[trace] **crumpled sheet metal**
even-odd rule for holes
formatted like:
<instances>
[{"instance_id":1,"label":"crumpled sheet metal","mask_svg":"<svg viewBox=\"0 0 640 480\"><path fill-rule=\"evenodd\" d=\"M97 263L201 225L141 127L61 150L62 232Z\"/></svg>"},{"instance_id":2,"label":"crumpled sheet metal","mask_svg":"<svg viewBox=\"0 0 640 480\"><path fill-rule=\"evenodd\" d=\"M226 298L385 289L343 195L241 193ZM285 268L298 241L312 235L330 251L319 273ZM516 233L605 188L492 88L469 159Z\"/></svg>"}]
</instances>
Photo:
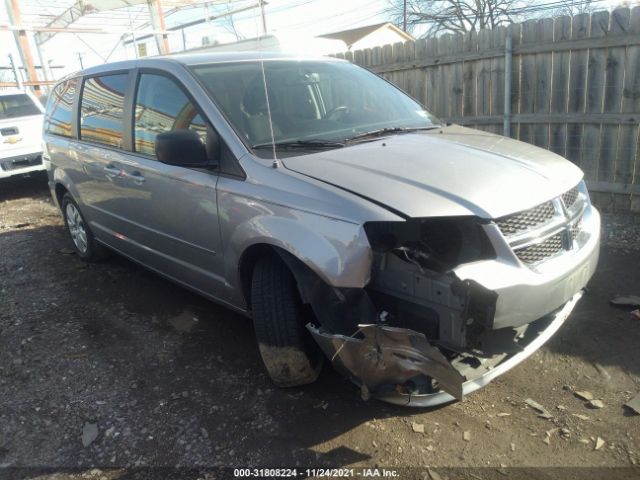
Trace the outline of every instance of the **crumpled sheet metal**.
<instances>
[{"instance_id":1,"label":"crumpled sheet metal","mask_svg":"<svg viewBox=\"0 0 640 480\"><path fill-rule=\"evenodd\" d=\"M363 334L364 339L324 332L309 323L307 327L322 350L335 366L354 378L374 395L378 386L401 384L419 375L425 375L438 381L440 388L459 400L463 398L462 385L465 379L436 348L430 345L424 334L412 330L382 325L360 325L358 331Z\"/></svg>"}]
</instances>

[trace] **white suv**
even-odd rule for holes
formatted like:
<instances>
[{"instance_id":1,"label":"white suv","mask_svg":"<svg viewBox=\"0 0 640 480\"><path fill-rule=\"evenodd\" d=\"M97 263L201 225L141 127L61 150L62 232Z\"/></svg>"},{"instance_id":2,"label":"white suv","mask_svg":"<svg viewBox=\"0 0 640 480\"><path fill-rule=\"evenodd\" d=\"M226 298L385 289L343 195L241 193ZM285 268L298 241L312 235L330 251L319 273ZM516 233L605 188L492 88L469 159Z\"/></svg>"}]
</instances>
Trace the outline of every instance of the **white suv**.
<instances>
[{"instance_id":1,"label":"white suv","mask_svg":"<svg viewBox=\"0 0 640 480\"><path fill-rule=\"evenodd\" d=\"M15 175L19 175L39 170L45 170L42 160L42 129L44 109L38 100L28 91L12 89L14 90L0 90L0 179Z\"/></svg>"}]
</instances>

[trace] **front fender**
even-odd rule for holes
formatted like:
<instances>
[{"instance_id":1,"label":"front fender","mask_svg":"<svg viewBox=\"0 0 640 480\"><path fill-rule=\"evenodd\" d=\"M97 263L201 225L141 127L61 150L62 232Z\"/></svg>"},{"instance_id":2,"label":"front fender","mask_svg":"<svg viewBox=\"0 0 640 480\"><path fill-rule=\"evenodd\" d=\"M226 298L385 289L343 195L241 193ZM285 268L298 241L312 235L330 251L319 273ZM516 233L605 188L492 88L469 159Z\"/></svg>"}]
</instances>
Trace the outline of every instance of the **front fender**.
<instances>
[{"instance_id":1,"label":"front fender","mask_svg":"<svg viewBox=\"0 0 640 480\"><path fill-rule=\"evenodd\" d=\"M255 216L237 225L231 234L225 262L228 278L234 278L236 285L240 285L238 277L238 266L243 253L253 245L266 244L281 248L297 258L307 266L329 285L342 288L362 288L369 282L372 262L372 253L363 226L310 213L281 207L271 207L270 214Z\"/></svg>"}]
</instances>

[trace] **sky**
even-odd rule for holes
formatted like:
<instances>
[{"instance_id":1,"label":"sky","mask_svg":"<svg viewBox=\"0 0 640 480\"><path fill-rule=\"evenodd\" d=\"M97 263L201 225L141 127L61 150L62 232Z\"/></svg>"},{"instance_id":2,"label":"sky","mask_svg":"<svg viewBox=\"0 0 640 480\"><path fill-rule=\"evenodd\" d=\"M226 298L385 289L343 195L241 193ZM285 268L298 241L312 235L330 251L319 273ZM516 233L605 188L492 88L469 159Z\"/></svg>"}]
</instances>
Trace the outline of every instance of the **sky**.
<instances>
[{"instance_id":1,"label":"sky","mask_svg":"<svg viewBox=\"0 0 640 480\"><path fill-rule=\"evenodd\" d=\"M383 13L387 6L387 0L269 0L266 9L267 28L269 34L294 33L311 36L383 22L389 18ZM84 68L109 61L114 61L135 58L134 46L130 44L124 47L119 41L121 35L89 34L76 35L66 34L58 34L43 45L42 49L44 58L53 65L65 65L64 69L55 70L57 77L80 69L79 53ZM192 27L186 30L186 48L202 47L203 37L209 37L210 42L228 43L237 39L230 31L226 19ZM259 8L233 15L237 32L244 38L252 38L263 34ZM19 59L13 36L10 32L0 32L0 66L8 66L8 52L12 53L15 59ZM167 27L204 17L205 8L200 8L174 14L166 18ZM183 37L178 33L169 37L172 52L183 50ZM155 42L152 38L144 41L147 45L148 55L157 53ZM0 23L8 23L7 13L4 7L4 3L0 1ZM208 9L209 14L223 13L227 8L239 7L213 6ZM254 4L256 0L247 0L236 5ZM32 50L37 64L38 62L35 46Z\"/></svg>"},{"instance_id":2,"label":"sky","mask_svg":"<svg viewBox=\"0 0 640 480\"><path fill-rule=\"evenodd\" d=\"M269 34L282 35L303 35L308 37L388 21L388 0L269 0L266 9L267 29ZM43 56L51 64L65 67L54 71L56 78L81 69L80 56L84 68L107 62L135 58L134 44L123 46L120 40L120 34L107 35L103 34L58 34L42 46ZM208 37L210 43L227 43L237 39L230 31L228 20L219 20L189 28L186 32L186 48L193 48L203 45L203 37ZM167 28L209 15L220 14L228 9L256 3L256 0L236 0L233 6L219 5L188 10L166 17ZM256 8L233 16L237 33L244 38L252 38L262 34L262 23L260 17L260 10ZM19 59L13 36L10 32L0 32L0 66L9 66L8 53ZM178 33L169 36L171 52L183 50L183 37ZM145 43L149 56L158 53L153 38L139 42ZM596 0L600 8L611 8L623 0ZM9 23L4 3L0 0L0 23ZM9 71L0 72L0 80L13 81L13 76ZM38 62L35 46L32 50L36 63ZM553 0L543 0L532 4L548 3ZM42 6L46 13L46 0ZM121 29L127 25L118 25Z\"/></svg>"}]
</instances>

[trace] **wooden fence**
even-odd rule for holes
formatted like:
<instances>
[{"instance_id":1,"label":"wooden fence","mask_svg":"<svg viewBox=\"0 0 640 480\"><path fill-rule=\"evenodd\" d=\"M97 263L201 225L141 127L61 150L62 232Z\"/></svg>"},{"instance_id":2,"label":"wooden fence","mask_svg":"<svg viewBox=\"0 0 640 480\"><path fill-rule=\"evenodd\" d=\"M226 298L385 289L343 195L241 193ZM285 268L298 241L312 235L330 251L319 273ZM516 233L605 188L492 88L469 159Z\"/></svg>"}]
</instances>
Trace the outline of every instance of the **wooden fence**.
<instances>
[{"instance_id":1,"label":"wooden fence","mask_svg":"<svg viewBox=\"0 0 640 480\"><path fill-rule=\"evenodd\" d=\"M580 15L533 20L494 29L439 37L337 54L382 75L420 101L434 114L444 120L499 134L508 133L512 137L549 149L571 160L583 169L595 203L605 210L640 212L640 6Z\"/></svg>"}]
</instances>

